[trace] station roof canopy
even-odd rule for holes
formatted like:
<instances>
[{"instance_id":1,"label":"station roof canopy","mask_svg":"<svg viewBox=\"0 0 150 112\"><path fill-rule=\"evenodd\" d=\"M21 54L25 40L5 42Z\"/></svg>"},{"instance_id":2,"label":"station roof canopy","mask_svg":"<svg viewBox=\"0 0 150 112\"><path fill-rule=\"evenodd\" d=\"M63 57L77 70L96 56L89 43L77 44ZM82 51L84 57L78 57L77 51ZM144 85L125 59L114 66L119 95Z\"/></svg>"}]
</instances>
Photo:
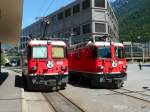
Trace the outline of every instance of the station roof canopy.
<instances>
[{"instance_id":1,"label":"station roof canopy","mask_svg":"<svg viewBox=\"0 0 150 112\"><path fill-rule=\"evenodd\" d=\"M0 42L3 44L9 44L16 45L19 39L21 31L22 16L23 4L23 0L0 0Z\"/></svg>"}]
</instances>

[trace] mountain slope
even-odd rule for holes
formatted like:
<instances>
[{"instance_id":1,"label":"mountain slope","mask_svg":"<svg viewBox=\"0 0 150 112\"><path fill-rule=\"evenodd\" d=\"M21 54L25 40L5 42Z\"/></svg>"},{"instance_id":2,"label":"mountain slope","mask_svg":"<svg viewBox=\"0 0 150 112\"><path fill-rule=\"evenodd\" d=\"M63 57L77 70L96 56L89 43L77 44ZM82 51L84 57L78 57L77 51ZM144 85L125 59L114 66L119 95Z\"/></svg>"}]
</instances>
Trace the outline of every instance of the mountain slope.
<instances>
[{"instance_id":1,"label":"mountain slope","mask_svg":"<svg viewBox=\"0 0 150 112\"><path fill-rule=\"evenodd\" d=\"M118 21L119 19L120 37L121 39L127 41L144 41L142 42L150 41L150 0L128 0L128 2L124 2L127 0L116 0L113 4L115 11L117 15ZM138 39L137 38L137 37L142 37Z\"/></svg>"}]
</instances>

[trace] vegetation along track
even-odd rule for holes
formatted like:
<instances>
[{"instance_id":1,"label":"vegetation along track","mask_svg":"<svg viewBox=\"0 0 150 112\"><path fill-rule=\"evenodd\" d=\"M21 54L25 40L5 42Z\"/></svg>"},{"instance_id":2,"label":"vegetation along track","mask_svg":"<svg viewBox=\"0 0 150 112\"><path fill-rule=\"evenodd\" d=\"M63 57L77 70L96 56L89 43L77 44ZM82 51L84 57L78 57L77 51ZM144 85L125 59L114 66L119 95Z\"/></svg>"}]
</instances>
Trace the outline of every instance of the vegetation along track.
<instances>
[{"instance_id":1,"label":"vegetation along track","mask_svg":"<svg viewBox=\"0 0 150 112\"><path fill-rule=\"evenodd\" d=\"M109 90L115 92L116 93L130 97L135 99L142 100L142 101L150 103L150 95L148 95L141 92L145 92L149 90L143 91L134 91L122 88L121 89L113 90Z\"/></svg>"},{"instance_id":2,"label":"vegetation along track","mask_svg":"<svg viewBox=\"0 0 150 112\"><path fill-rule=\"evenodd\" d=\"M75 103L70 99L65 96L60 92L52 92L50 93L43 93L43 94L48 102L49 102L50 106L52 106L55 112L88 112L86 111L80 107L80 106Z\"/></svg>"}]
</instances>

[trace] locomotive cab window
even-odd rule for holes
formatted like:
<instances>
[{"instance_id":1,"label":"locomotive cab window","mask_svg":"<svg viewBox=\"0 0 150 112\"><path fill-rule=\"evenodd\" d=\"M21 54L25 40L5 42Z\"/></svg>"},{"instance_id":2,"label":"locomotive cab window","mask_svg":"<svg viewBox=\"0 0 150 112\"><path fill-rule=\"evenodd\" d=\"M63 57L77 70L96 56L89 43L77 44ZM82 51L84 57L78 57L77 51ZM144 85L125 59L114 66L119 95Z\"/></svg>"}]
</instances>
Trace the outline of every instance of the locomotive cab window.
<instances>
[{"instance_id":1,"label":"locomotive cab window","mask_svg":"<svg viewBox=\"0 0 150 112\"><path fill-rule=\"evenodd\" d=\"M119 59L125 58L125 53L123 48L121 47L116 47L115 50L115 55L117 58L121 58Z\"/></svg>"},{"instance_id":2,"label":"locomotive cab window","mask_svg":"<svg viewBox=\"0 0 150 112\"><path fill-rule=\"evenodd\" d=\"M57 47L52 47L52 58L65 58L65 54L64 47L60 47L56 46Z\"/></svg>"},{"instance_id":3,"label":"locomotive cab window","mask_svg":"<svg viewBox=\"0 0 150 112\"><path fill-rule=\"evenodd\" d=\"M97 57L98 56L100 58L111 58L111 48L108 46L100 46L98 49Z\"/></svg>"},{"instance_id":4,"label":"locomotive cab window","mask_svg":"<svg viewBox=\"0 0 150 112\"><path fill-rule=\"evenodd\" d=\"M32 58L38 59L42 59L47 58L47 47L45 46L33 46L32 49Z\"/></svg>"}]
</instances>

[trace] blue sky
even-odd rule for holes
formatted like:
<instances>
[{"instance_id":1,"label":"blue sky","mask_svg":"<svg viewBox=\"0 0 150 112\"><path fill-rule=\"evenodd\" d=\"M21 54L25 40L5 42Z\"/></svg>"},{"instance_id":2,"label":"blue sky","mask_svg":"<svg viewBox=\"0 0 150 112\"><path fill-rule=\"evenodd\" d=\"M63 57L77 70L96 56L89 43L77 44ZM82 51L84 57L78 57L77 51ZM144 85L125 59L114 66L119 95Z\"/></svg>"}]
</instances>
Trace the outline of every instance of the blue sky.
<instances>
[{"instance_id":1,"label":"blue sky","mask_svg":"<svg viewBox=\"0 0 150 112\"><path fill-rule=\"evenodd\" d=\"M74 0L24 0L23 11L23 15L22 28L23 28L31 24L36 21L37 16L38 17L42 17L47 15L53 12L61 7L66 5L72 2L72 1L76 1Z\"/></svg>"},{"instance_id":2,"label":"blue sky","mask_svg":"<svg viewBox=\"0 0 150 112\"><path fill-rule=\"evenodd\" d=\"M61 7L66 5L76 0L24 0L23 11L23 15L22 28L24 28L29 25L36 21L37 16L38 17L42 17L47 15L55 11ZM113 1L115 0L111 0Z\"/></svg>"}]
</instances>

